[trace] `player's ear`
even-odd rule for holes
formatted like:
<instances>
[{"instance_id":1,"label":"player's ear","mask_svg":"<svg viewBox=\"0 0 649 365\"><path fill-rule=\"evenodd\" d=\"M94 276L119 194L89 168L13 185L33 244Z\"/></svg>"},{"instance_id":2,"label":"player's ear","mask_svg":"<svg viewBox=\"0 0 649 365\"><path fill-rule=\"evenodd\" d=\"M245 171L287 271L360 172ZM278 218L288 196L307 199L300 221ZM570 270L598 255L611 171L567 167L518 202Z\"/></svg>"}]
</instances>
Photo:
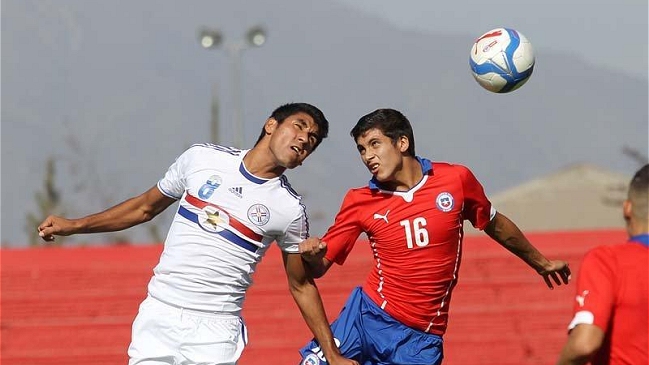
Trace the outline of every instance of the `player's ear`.
<instances>
[{"instance_id":1,"label":"player's ear","mask_svg":"<svg viewBox=\"0 0 649 365\"><path fill-rule=\"evenodd\" d=\"M397 141L400 152L403 152L401 153L408 151L409 147L409 141L408 137L404 136L400 136L398 142Z\"/></svg>"},{"instance_id":2,"label":"player's ear","mask_svg":"<svg viewBox=\"0 0 649 365\"><path fill-rule=\"evenodd\" d=\"M632 203L630 200L625 200L623 204L623 216L626 222L627 221L628 222L631 218L633 213L632 210L633 210Z\"/></svg>"},{"instance_id":3,"label":"player's ear","mask_svg":"<svg viewBox=\"0 0 649 365\"><path fill-rule=\"evenodd\" d=\"M279 124L276 119L272 118L268 118L266 122L265 121L264 129L267 135L269 135L273 133Z\"/></svg>"}]
</instances>

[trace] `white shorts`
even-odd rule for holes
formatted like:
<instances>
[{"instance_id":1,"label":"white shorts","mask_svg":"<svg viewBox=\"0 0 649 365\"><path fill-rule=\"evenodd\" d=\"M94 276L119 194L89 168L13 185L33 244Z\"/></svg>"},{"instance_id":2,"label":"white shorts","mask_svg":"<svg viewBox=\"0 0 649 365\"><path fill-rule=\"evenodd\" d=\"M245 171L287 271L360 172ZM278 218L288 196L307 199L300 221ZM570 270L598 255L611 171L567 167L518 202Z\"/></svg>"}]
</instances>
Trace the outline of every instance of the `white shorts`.
<instances>
[{"instance_id":1,"label":"white shorts","mask_svg":"<svg viewBox=\"0 0 649 365\"><path fill-rule=\"evenodd\" d=\"M162 364L187 365L191 364L214 365L235 365L247 343L247 330L244 323L240 317L235 315L217 314L190 310L169 305L149 296L140 305L139 310L132 327L132 339L128 350L129 360L129 365L145 365Z\"/></svg>"}]
</instances>

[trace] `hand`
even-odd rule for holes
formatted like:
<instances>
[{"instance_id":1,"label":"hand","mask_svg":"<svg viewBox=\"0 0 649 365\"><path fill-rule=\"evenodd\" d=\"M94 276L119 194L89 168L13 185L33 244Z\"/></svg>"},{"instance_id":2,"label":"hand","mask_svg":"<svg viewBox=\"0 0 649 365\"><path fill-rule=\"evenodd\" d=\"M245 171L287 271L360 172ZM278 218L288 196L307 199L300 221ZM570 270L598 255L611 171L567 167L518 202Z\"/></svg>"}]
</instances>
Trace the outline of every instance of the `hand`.
<instances>
[{"instance_id":1,"label":"hand","mask_svg":"<svg viewBox=\"0 0 649 365\"><path fill-rule=\"evenodd\" d=\"M317 237L311 237L299 243L299 251L303 259L308 262L320 262L324 257L327 251L327 247L326 242L322 241Z\"/></svg>"},{"instance_id":2,"label":"hand","mask_svg":"<svg viewBox=\"0 0 649 365\"><path fill-rule=\"evenodd\" d=\"M75 233L75 228L74 221L64 218L56 216L51 215L46 218L38 227L39 236L45 241L49 242L54 240L56 235L63 236L67 236Z\"/></svg>"},{"instance_id":3,"label":"hand","mask_svg":"<svg viewBox=\"0 0 649 365\"><path fill-rule=\"evenodd\" d=\"M567 284L571 278L571 272L567 262L558 260L552 260L542 270L538 272L543 277L546 284L552 290L554 287L552 281L555 282L557 286L562 284ZM550 278L552 278L551 282Z\"/></svg>"},{"instance_id":4,"label":"hand","mask_svg":"<svg viewBox=\"0 0 649 365\"><path fill-rule=\"evenodd\" d=\"M338 354L332 359L327 359L328 364L331 365L361 365L357 361L350 359L348 359L339 354Z\"/></svg>"}]
</instances>

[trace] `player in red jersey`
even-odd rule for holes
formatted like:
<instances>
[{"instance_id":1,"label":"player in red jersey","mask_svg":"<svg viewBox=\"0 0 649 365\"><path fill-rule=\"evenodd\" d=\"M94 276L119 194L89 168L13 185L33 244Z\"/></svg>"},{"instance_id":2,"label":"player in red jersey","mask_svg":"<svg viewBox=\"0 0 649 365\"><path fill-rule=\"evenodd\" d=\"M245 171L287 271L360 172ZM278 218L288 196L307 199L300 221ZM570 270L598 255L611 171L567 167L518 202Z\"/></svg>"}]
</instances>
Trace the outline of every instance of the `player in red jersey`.
<instances>
[{"instance_id":1,"label":"player in red jersey","mask_svg":"<svg viewBox=\"0 0 649 365\"><path fill-rule=\"evenodd\" d=\"M569 326L570 333L557 365L585 364L590 361L592 365L649 364L649 338L648 334L649 286L649 165L646 165L636 172L631 181L627 199L623 205L623 212L629 237L628 243L596 247L587 253L583 260L577 280L577 293L574 305L574 317Z\"/></svg>"},{"instance_id":2,"label":"player in red jersey","mask_svg":"<svg viewBox=\"0 0 649 365\"><path fill-rule=\"evenodd\" d=\"M492 207L480 183L468 168L461 165L435 162L415 156L415 143L411 125L403 114L393 109L380 109L362 117L351 131L362 161L373 176L368 186L349 190L333 224L322 239L312 238L301 243L300 250L316 277L323 276L333 263L343 264L360 234L366 233L374 256L375 264L363 286L352 293L337 320L332 323L332 330L343 355L365 364L440 364L442 359L442 337L445 333L452 292L457 282L462 253L463 223L467 220L524 261L543 277L548 287L569 282L570 271L566 262L548 260L529 242L515 224ZM315 340L300 350L304 364L326 364Z\"/></svg>"}]
</instances>

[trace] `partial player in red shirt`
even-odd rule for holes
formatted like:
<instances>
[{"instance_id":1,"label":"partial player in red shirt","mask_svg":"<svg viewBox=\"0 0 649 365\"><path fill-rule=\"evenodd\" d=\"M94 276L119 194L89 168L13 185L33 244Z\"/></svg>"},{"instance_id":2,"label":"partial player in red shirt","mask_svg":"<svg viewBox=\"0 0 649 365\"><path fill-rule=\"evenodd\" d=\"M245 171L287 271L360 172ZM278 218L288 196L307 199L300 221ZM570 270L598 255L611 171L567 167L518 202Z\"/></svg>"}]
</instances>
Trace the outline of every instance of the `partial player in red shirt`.
<instances>
[{"instance_id":1,"label":"partial player in red shirt","mask_svg":"<svg viewBox=\"0 0 649 365\"><path fill-rule=\"evenodd\" d=\"M602 246L593 249L584 257L577 280L577 293L574 304L574 317L569 326L569 336L557 364L561 365L584 364L590 362L594 365L622 365L649 364L648 346L649 304L649 165L646 165L636 172L631 181L627 199L623 205L623 212L630 240L623 244Z\"/></svg>"},{"instance_id":2,"label":"partial player in red shirt","mask_svg":"<svg viewBox=\"0 0 649 365\"><path fill-rule=\"evenodd\" d=\"M570 271L566 262L548 260L529 242L515 224L492 207L480 183L466 166L435 162L416 156L412 126L403 114L393 109L379 109L361 118L351 132L363 162L373 176L368 186L349 190L333 224L322 239L312 238L301 243L299 249L317 277L323 276L333 263L343 264L361 233L366 233L376 262L363 286L353 291L337 320L332 323L332 331L343 355L365 364L440 364L443 358L442 339L446 329L452 291L456 284L462 255L463 225L466 219L523 260L543 277L549 288L569 281ZM305 365L326 364L315 340L300 350Z\"/></svg>"}]
</instances>

